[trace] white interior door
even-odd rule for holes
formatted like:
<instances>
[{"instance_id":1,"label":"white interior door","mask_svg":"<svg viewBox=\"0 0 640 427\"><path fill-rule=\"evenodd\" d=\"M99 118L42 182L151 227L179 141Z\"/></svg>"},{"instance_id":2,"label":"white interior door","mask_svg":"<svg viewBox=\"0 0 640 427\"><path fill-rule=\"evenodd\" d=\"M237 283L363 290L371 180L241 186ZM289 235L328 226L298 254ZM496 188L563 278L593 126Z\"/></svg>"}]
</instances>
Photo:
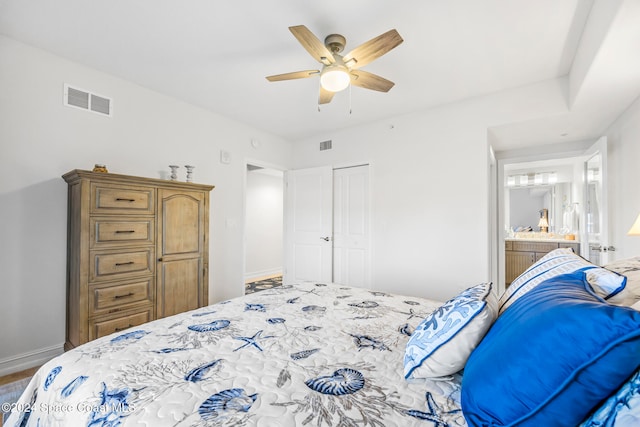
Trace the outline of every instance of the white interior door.
<instances>
[{"instance_id":1,"label":"white interior door","mask_svg":"<svg viewBox=\"0 0 640 427\"><path fill-rule=\"evenodd\" d=\"M316 168L287 171L285 175L286 195L287 196L285 218L285 264L284 279L285 283L291 283L297 281L314 281L329 282L333 281L332 272L332 210L332 196L333 192L332 175L332 168L329 166Z\"/></svg>"},{"instance_id":2,"label":"white interior door","mask_svg":"<svg viewBox=\"0 0 640 427\"><path fill-rule=\"evenodd\" d=\"M368 165L336 169L333 173L333 203L333 233L334 237L333 248L333 281L336 283L360 287L370 287L369 262L369 169Z\"/></svg>"},{"instance_id":3,"label":"white interior door","mask_svg":"<svg viewBox=\"0 0 640 427\"><path fill-rule=\"evenodd\" d=\"M607 137L602 137L585 153L584 168L584 204L581 217L581 235L582 243L581 248L582 256L588 259L595 264L604 265L612 260L615 248L610 245L608 227L607 170Z\"/></svg>"}]
</instances>

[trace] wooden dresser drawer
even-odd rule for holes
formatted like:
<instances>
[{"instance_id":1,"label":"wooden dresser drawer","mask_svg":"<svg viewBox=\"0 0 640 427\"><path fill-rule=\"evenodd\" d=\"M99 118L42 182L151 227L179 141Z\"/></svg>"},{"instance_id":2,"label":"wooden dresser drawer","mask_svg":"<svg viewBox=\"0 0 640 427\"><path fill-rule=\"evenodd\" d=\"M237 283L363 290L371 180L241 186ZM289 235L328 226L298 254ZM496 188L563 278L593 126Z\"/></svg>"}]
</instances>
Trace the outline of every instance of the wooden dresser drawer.
<instances>
[{"instance_id":1,"label":"wooden dresser drawer","mask_svg":"<svg viewBox=\"0 0 640 427\"><path fill-rule=\"evenodd\" d=\"M91 199L92 201L91 212L99 214L113 214L117 213L132 214L153 214L155 211L154 192L154 188L138 187L121 187L113 185L109 185L92 183L91 188Z\"/></svg>"},{"instance_id":2,"label":"wooden dresser drawer","mask_svg":"<svg viewBox=\"0 0 640 427\"><path fill-rule=\"evenodd\" d=\"M91 224L90 228L91 232L90 244L92 249L94 248L129 245L154 244L155 231L153 218L122 218L98 217L92 217L90 220Z\"/></svg>"},{"instance_id":3,"label":"wooden dresser drawer","mask_svg":"<svg viewBox=\"0 0 640 427\"><path fill-rule=\"evenodd\" d=\"M153 320L152 312L152 308L149 308L142 311L131 313L120 317L101 320L95 320L90 322L89 335L89 340L96 339L116 332L120 332Z\"/></svg>"},{"instance_id":4,"label":"wooden dresser drawer","mask_svg":"<svg viewBox=\"0 0 640 427\"><path fill-rule=\"evenodd\" d=\"M136 281L132 281L111 283L106 283L95 285L90 285L89 300L89 308L90 306L89 316L125 311L133 306L143 303L153 303L153 277L150 277Z\"/></svg>"},{"instance_id":5,"label":"wooden dresser drawer","mask_svg":"<svg viewBox=\"0 0 640 427\"><path fill-rule=\"evenodd\" d=\"M123 279L127 277L133 277L153 273L155 264L154 253L153 247L148 247L133 251L91 251L92 261L90 267L90 281L98 281Z\"/></svg>"}]
</instances>

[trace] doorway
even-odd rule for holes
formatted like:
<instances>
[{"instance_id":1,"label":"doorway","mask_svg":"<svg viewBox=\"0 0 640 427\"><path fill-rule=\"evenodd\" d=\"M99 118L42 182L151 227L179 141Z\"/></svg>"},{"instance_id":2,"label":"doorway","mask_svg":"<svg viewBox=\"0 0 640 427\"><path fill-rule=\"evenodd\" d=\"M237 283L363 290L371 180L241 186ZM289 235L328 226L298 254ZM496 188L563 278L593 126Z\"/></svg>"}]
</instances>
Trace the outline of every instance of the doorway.
<instances>
[{"instance_id":1,"label":"doorway","mask_svg":"<svg viewBox=\"0 0 640 427\"><path fill-rule=\"evenodd\" d=\"M497 275L498 291L503 292L507 282L506 248L512 239L537 239L540 231L552 233L544 239L556 240L559 247L570 247L581 256L595 264L601 264L614 254L605 253L616 249L612 246L608 246L606 194L606 177L607 149L606 136L591 144L585 142L581 148L571 152L512 158L498 154L498 170L496 186L498 202L496 244L498 262ZM526 205L523 201L511 200L511 197L519 197L519 191L528 191L529 197L533 195L541 197L542 205L530 205L534 215L533 219L514 219L523 217L512 215L511 211ZM597 194L592 196L585 183L589 181L589 170L593 176L597 176ZM540 213L543 209L549 215L545 225L546 230L541 230ZM535 253L534 257L519 267L526 267L546 253L542 250L541 254ZM599 227L587 225L597 217ZM591 166L588 160L597 158L597 166ZM524 226L524 231L521 235L517 234L519 226ZM537 246L546 240L534 240ZM597 196L597 203L592 201Z\"/></svg>"},{"instance_id":2,"label":"doorway","mask_svg":"<svg viewBox=\"0 0 640 427\"><path fill-rule=\"evenodd\" d=\"M283 271L283 233L284 211L284 171L275 168L249 162L246 167L245 188L245 266L244 271L245 289L257 289L272 283L281 282Z\"/></svg>"}]
</instances>

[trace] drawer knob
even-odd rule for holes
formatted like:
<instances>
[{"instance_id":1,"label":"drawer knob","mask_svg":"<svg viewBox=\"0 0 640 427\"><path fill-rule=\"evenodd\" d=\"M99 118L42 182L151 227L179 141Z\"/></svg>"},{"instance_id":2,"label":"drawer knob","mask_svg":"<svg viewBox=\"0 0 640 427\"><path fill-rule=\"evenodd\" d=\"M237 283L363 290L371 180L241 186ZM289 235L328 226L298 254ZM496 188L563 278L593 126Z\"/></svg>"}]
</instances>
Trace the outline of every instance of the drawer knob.
<instances>
[{"instance_id":1,"label":"drawer knob","mask_svg":"<svg viewBox=\"0 0 640 427\"><path fill-rule=\"evenodd\" d=\"M116 230L116 233L135 233L135 230Z\"/></svg>"},{"instance_id":2,"label":"drawer knob","mask_svg":"<svg viewBox=\"0 0 640 427\"><path fill-rule=\"evenodd\" d=\"M125 330L132 327L134 325L129 324L128 326L120 328L118 327L115 328L115 332L117 332Z\"/></svg>"},{"instance_id":3,"label":"drawer knob","mask_svg":"<svg viewBox=\"0 0 640 427\"><path fill-rule=\"evenodd\" d=\"M120 201L133 202L135 201L135 199L125 198L116 198L116 201Z\"/></svg>"}]
</instances>

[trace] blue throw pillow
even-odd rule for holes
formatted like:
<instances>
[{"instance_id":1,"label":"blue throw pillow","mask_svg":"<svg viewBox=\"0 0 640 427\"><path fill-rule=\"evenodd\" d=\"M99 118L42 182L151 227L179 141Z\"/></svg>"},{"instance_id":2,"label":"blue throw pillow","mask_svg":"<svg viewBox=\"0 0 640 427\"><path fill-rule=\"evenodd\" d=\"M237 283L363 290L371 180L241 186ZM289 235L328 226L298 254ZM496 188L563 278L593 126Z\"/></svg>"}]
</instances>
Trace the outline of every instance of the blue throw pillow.
<instances>
[{"instance_id":1,"label":"blue throw pillow","mask_svg":"<svg viewBox=\"0 0 640 427\"><path fill-rule=\"evenodd\" d=\"M461 394L462 410L469 426L576 426L597 406L618 389L640 366L640 313L630 308L610 305L594 294L586 280L584 272L574 272L545 281L518 299L496 321L483 340L468 359L463 376Z\"/></svg>"},{"instance_id":2,"label":"blue throw pillow","mask_svg":"<svg viewBox=\"0 0 640 427\"><path fill-rule=\"evenodd\" d=\"M423 320L411 336L407 344L404 359L404 371L406 379L430 378L446 376L456 373L463 368L470 354L482 339L497 317L497 298L492 289L492 283L483 283L467 289L441 306Z\"/></svg>"}]
</instances>

